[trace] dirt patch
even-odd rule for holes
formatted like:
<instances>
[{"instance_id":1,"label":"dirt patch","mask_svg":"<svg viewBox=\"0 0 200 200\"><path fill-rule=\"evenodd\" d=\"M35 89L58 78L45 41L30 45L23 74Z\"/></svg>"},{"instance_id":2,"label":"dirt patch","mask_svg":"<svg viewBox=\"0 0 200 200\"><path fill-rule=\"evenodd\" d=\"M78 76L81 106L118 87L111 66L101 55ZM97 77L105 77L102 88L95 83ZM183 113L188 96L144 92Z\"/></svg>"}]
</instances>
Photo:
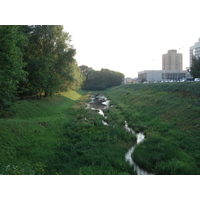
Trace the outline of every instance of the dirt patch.
<instances>
[{"instance_id":1,"label":"dirt patch","mask_svg":"<svg viewBox=\"0 0 200 200\"><path fill-rule=\"evenodd\" d=\"M50 125L46 122L39 122L37 123L45 127L46 127Z\"/></svg>"}]
</instances>

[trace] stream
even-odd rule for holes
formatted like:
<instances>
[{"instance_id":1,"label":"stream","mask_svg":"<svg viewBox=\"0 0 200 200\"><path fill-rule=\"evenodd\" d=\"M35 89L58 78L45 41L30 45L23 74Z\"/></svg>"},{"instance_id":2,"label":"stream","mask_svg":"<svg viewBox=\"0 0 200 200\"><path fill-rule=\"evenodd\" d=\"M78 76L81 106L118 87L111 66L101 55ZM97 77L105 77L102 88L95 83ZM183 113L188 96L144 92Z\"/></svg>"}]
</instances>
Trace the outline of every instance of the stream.
<instances>
[{"instance_id":1,"label":"stream","mask_svg":"<svg viewBox=\"0 0 200 200\"><path fill-rule=\"evenodd\" d=\"M153 175L145 170L141 169L133 160L131 156L133 153L135 149L136 145L137 145L145 140L145 135L142 133L135 133L135 131L131 128L128 125L127 121L125 121L125 126L123 127L127 130L126 131L131 133L132 134L136 134L137 140L137 144L130 148L125 155L125 160L127 163L128 161L130 165L134 167L134 171L139 175ZM91 95L90 98L91 101L90 102L86 104L86 109L97 110L98 110L98 114L102 115L106 120L107 116L104 114L103 110L109 107L110 106L109 104L110 102L104 95L98 94L94 95ZM102 119L102 124L106 126L108 126L108 123L103 120Z\"/></svg>"},{"instance_id":2,"label":"stream","mask_svg":"<svg viewBox=\"0 0 200 200\"><path fill-rule=\"evenodd\" d=\"M137 140L136 144L137 142L137 144L130 148L126 154L125 155L125 160L131 165L134 167L134 171L139 175L155 175L151 173L150 173L145 170L141 169L133 160L131 156L133 153L135 149L136 145L137 145L145 140L145 137L143 133L135 133L135 131L128 127L128 124L125 120L125 129L129 132L133 134L136 134Z\"/></svg>"}]
</instances>

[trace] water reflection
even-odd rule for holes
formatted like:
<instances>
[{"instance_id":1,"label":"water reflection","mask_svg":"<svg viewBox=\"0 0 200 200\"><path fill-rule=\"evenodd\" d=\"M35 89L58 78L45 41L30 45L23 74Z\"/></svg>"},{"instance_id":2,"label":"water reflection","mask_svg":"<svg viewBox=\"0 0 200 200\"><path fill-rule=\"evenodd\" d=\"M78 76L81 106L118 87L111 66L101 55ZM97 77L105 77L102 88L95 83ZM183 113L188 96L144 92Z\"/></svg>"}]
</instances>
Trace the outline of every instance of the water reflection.
<instances>
[{"instance_id":1,"label":"water reflection","mask_svg":"<svg viewBox=\"0 0 200 200\"><path fill-rule=\"evenodd\" d=\"M110 101L103 95L99 94L95 95L91 95L90 98L91 101L88 103L87 104L86 110L87 109L98 110L102 113L104 111L100 111L100 110L108 108L109 106Z\"/></svg>"},{"instance_id":2,"label":"water reflection","mask_svg":"<svg viewBox=\"0 0 200 200\"><path fill-rule=\"evenodd\" d=\"M137 145L145 140L145 137L143 133L135 133L129 126L128 128L128 124L125 120L125 129L129 132L133 134L136 134L137 140L137 144L130 148L126 154L125 155L125 159L128 163L129 162L130 165L133 165L134 169L135 172L139 175L155 175L151 173L150 173L145 170L141 169L134 161L132 158L132 155L135 149L136 145Z\"/></svg>"},{"instance_id":3,"label":"water reflection","mask_svg":"<svg viewBox=\"0 0 200 200\"><path fill-rule=\"evenodd\" d=\"M133 160L131 155L132 155L135 149L136 145L140 143L145 140L145 137L143 133L135 133L135 132L132 128L128 127L128 124L125 120L125 126L124 126L126 130L127 131L133 134L136 134L137 140L137 144L129 149L127 153L125 155L125 160L131 164L129 165L133 165L134 167L134 172L135 170L138 175L154 175L146 171L140 168ZM100 94L95 94L97 95L91 95L90 98L91 101L90 102L85 105L87 105L86 109L97 110L98 110L98 114L102 115L104 118L105 119L108 117L104 114L103 110L109 107L110 106L110 102L105 96ZM108 123L103 120L102 119L102 124L106 126L109 126Z\"/></svg>"}]
</instances>

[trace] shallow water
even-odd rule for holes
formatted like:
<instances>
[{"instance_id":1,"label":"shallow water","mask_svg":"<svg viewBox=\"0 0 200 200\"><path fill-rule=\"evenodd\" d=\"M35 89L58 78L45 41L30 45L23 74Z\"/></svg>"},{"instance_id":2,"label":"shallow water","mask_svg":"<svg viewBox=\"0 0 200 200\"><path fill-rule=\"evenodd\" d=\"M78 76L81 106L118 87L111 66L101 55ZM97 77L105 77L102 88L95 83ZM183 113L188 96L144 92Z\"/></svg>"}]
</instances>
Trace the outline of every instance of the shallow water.
<instances>
[{"instance_id":1,"label":"shallow water","mask_svg":"<svg viewBox=\"0 0 200 200\"><path fill-rule=\"evenodd\" d=\"M125 126L124 126L126 130L132 134L136 134L137 140L137 144L129 149L127 153L125 155L125 160L131 165L133 165L134 169L135 172L139 175L154 175L146 171L140 168L133 160L131 155L132 155L135 149L136 145L140 143L145 140L145 137L143 133L135 133L135 132L132 128L128 127L128 124L125 120ZM110 105L110 101L103 95L99 94L97 95L91 95L90 100L91 100L90 102L85 105L87 105L86 109L97 110L98 110L98 114L102 115L104 118L105 119L108 117L104 114L103 110L109 107ZM103 120L102 119L102 124L106 126L109 126L109 124Z\"/></svg>"},{"instance_id":2,"label":"shallow water","mask_svg":"<svg viewBox=\"0 0 200 200\"><path fill-rule=\"evenodd\" d=\"M136 145L137 145L145 140L145 137L143 133L136 133L130 128L129 128L127 123L125 120L125 129L129 132L133 134L136 134L137 140L137 144L130 148L128 151L125 155L125 159L128 163L129 162L130 165L133 165L134 169L135 172L139 175L153 175L153 174L148 172L145 170L144 170L137 165L132 158L132 155L135 149Z\"/></svg>"},{"instance_id":3,"label":"shallow water","mask_svg":"<svg viewBox=\"0 0 200 200\"><path fill-rule=\"evenodd\" d=\"M104 118L105 119L108 117L104 114L103 110L108 108L109 106L110 101L103 95L99 94L97 95L92 95L90 98L91 101L90 102L85 105L87 105L86 109L97 110L98 110L98 114L102 115ZM108 123L103 120L102 119L102 124L106 126L108 126Z\"/></svg>"},{"instance_id":4,"label":"shallow water","mask_svg":"<svg viewBox=\"0 0 200 200\"><path fill-rule=\"evenodd\" d=\"M109 103L110 101L103 95L97 94L99 95L92 95L90 98L91 101L90 102L85 105L87 105L86 109L98 110L102 113L103 111L101 112L100 110L105 109L109 107Z\"/></svg>"}]
</instances>

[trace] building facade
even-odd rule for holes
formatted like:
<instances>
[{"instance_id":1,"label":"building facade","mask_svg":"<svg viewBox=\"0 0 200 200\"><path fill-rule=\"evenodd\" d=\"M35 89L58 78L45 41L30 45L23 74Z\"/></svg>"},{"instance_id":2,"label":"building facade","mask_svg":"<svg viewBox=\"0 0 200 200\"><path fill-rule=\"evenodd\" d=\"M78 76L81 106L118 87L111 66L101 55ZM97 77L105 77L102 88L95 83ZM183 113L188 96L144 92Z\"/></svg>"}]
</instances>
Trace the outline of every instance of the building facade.
<instances>
[{"instance_id":1,"label":"building facade","mask_svg":"<svg viewBox=\"0 0 200 200\"><path fill-rule=\"evenodd\" d=\"M198 42L197 42L192 46L190 48L190 68L192 65L192 57L195 56L196 58L200 57L200 37L198 40Z\"/></svg>"},{"instance_id":2,"label":"building facade","mask_svg":"<svg viewBox=\"0 0 200 200\"><path fill-rule=\"evenodd\" d=\"M170 81L175 80L173 81L178 81L183 78L187 78L188 76L189 71L187 70L182 70L182 61L183 57L181 53L177 53L177 50L168 50L168 53L162 55L162 70L146 70L138 72L138 80L143 81L141 80L145 80L149 82L162 81Z\"/></svg>"},{"instance_id":3,"label":"building facade","mask_svg":"<svg viewBox=\"0 0 200 200\"><path fill-rule=\"evenodd\" d=\"M133 78L128 77L124 79L124 84L128 84L133 83Z\"/></svg>"},{"instance_id":4,"label":"building facade","mask_svg":"<svg viewBox=\"0 0 200 200\"><path fill-rule=\"evenodd\" d=\"M149 82L162 81L166 81L173 80L178 81L183 78L186 78L187 76L187 71L185 70L180 70L182 71L176 70L146 70L138 72L138 78L140 81L145 80Z\"/></svg>"},{"instance_id":5,"label":"building facade","mask_svg":"<svg viewBox=\"0 0 200 200\"><path fill-rule=\"evenodd\" d=\"M168 53L162 55L162 70L176 70L181 71L182 69L182 55L181 53L177 53L177 50L168 50Z\"/></svg>"}]
</instances>

